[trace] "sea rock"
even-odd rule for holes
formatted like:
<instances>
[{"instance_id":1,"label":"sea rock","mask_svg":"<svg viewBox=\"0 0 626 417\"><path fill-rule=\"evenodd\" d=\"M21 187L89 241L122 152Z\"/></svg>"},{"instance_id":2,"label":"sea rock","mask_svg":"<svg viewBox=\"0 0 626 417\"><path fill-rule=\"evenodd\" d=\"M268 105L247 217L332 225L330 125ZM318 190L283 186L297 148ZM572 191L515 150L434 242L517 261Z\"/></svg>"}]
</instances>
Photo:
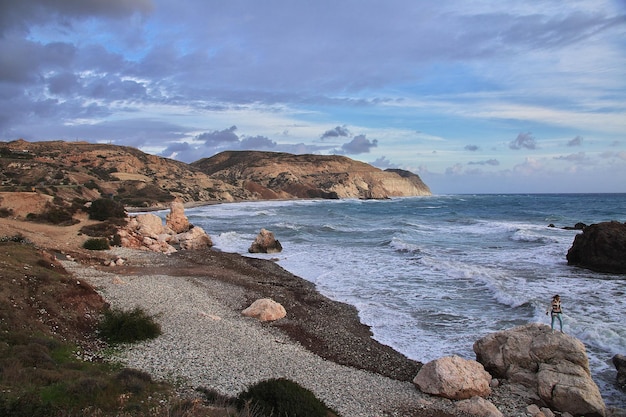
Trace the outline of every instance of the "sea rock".
<instances>
[{"instance_id":1,"label":"sea rock","mask_svg":"<svg viewBox=\"0 0 626 417\"><path fill-rule=\"evenodd\" d=\"M480 417L502 417L503 415L492 402L478 396L471 397L473 398L459 401L454 405L459 414Z\"/></svg>"},{"instance_id":2,"label":"sea rock","mask_svg":"<svg viewBox=\"0 0 626 417\"><path fill-rule=\"evenodd\" d=\"M567 257L568 264L578 266L600 272L626 274L626 228L626 224L614 221L594 224L586 227L581 234L576 235L572 247L568 250Z\"/></svg>"},{"instance_id":3,"label":"sea rock","mask_svg":"<svg viewBox=\"0 0 626 417\"><path fill-rule=\"evenodd\" d=\"M265 229L261 229L260 233L259 233L249 249L248 250L249 253L277 253L282 251L282 246L278 240L276 240L273 233Z\"/></svg>"},{"instance_id":4,"label":"sea rock","mask_svg":"<svg viewBox=\"0 0 626 417\"><path fill-rule=\"evenodd\" d=\"M527 388L531 393L535 393L551 408L561 412L568 412L573 415L598 416L605 416L605 405L597 386L591 378L588 360L584 344L572 336L558 332L552 332L549 326L541 324L528 324L488 335L475 342L473 347L479 362L483 364L486 370L496 377L506 379L512 383L520 384Z\"/></svg>"},{"instance_id":5,"label":"sea rock","mask_svg":"<svg viewBox=\"0 0 626 417\"><path fill-rule=\"evenodd\" d=\"M286 311L282 305L273 300L268 298L260 299L255 301L247 308L242 311L242 315L255 318L261 321L272 321L280 319L286 316Z\"/></svg>"},{"instance_id":6,"label":"sea rock","mask_svg":"<svg viewBox=\"0 0 626 417\"><path fill-rule=\"evenodd\" d=\"M186 232L178 234L176 238L181 249L186 250L192 250L205 249L210 248L213 244L211 239L209 235L200 227L194 226Z\"/></svg>"},{"instance_id":7,"label":"sea rock","mask_svg":"<svg viewBox=\"0 0 626 417\"><path fill-rule=\"evenodd\" d=\"M617 354L611 359L617 371L616 381L617 385L621 390L626 391L626 355Z\"/></svg>"},{"instance_id":8,"label":"sea rock","mask_svg":"<svg viewBox=\"0 0 626 417\"><path fill-rule=\"evenodd\" d=\"M187 232L192 227L187 218L184 212L184 206L182 202L178 201L173 201L170 208L170 213L166 217L166 226L170 229L176 234L181 233Z\"/></svg>"},{"instance_id":9,"label":"sea rock","mask_svg":"<svg viewBox=\"0 0 626 417\"><path fill-rule=\"evenodd\" d=\"M437 359L427 363L421 368L413 382L422 392L447 398L457 400L468 399L475 396L488 396L491 392L490 383L492 378L490 374L484 370L483 365L473 360L467 360L455 355Z\"/></svg>"}]
</instances>

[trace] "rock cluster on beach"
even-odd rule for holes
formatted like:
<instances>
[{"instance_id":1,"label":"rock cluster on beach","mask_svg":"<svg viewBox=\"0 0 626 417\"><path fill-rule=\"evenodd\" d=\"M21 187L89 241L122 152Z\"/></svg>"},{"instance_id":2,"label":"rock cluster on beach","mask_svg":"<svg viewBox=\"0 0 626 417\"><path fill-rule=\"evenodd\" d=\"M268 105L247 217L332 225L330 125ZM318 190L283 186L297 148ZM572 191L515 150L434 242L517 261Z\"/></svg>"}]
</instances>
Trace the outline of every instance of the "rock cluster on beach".
<instances>
[{"instance_id":1,"label":"rock cluster on beach","mask_svg":"<svg viewBox=\"0 0 626 417\"><path fill-rule=\"evenodd\" d=\"M201 227L191 225L184 213L183 203L173 202L171 206L171 212L167 215L165 225L160 217L152 213L148 213L130 216L127 225L117 231L123 247L147 250L169 254L173 253L180 249L186 250L207 249L213 245L211 238Z\"/></svg>"},{"instance_id":2,"label":"rock cluster on beach","mask_svg":"<svg viewBox=\"0 0 626 417\"><path fill-rule=\"evenodd\" d=\"M584 344L574 337L558 332L553 332L548 326L540 324L529 324L504 331L491 334L475 342L474 348L477 358L494 377L503 379L512 384L516 384L526 390L528 398L560 412L567 412L575 416L606 416L606 408L598 388L591 377L588 360Z\"/></svg>"}]
</instances>

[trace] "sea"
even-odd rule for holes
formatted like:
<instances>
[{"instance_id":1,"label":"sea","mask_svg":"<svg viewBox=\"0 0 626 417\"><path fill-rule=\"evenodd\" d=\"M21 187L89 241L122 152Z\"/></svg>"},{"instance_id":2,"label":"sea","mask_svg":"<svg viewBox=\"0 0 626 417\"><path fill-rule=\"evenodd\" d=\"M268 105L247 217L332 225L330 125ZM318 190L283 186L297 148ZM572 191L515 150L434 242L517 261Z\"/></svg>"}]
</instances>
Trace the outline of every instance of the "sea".
<instances>
[{"instance_id":1,"label":"sea","mask_svg":"<svg viewBox=\"0 0 626 417\"><path fill-rule=\"evenodd\" d=\"M626 275L599 273L567 265L566 254L580 230L564 230L580 222L590 224L612 220L626 222L626 194L483 194L477 195L440 195L380 200L301 200L225 203L187 209L186 214L192 224L202 227L213 239L214 249L274 260L285 269L315 284L320 292L331 299L351 304L357 308L362 322L370 326L375 339L418 361L427 362L443 356L455 355L474 360L473 342L487 334L527 323L551 323L545 313L554 294L561 295L565 332L581 340L586 346L592 374L608 406L626 408L626 395L615 387L616 371L611 360L616 353L626 354ZM284 249L278 254L249 254L248 249L262 228L272 231Z\"/></svg>"}]
</instances>

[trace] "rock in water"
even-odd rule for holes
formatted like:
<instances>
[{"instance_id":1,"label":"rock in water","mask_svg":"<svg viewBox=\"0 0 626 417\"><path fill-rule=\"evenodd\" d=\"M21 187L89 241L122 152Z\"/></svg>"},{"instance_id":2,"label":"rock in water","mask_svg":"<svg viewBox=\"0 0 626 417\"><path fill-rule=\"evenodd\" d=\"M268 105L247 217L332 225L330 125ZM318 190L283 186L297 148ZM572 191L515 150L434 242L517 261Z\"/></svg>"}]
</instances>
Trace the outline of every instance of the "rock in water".
<instances>
[{"instance_id":1,"label":"rock in water","mask_svg":"<svg viewBox=\"0 0 626 417\"><path fill-rule=\"evenodd\" d=\"M262 229L251 246L248 250L249 253L277 253L282 251L282 246L278 240L276 240L273 233L264 229Z\"/></svg>"},{"instance_id":2,"label":"rock in water","mask_svg":"<svg viewBox=\"0 0 626 417\"><path fill-rule=\"evenodd\" d=\"M574 265L600 272L626 274L626 224L614 221L595 224L586 227L583 232L575 237L572 247L568 250L567 259L569 265Z\"/></svg>"}]
</instances>

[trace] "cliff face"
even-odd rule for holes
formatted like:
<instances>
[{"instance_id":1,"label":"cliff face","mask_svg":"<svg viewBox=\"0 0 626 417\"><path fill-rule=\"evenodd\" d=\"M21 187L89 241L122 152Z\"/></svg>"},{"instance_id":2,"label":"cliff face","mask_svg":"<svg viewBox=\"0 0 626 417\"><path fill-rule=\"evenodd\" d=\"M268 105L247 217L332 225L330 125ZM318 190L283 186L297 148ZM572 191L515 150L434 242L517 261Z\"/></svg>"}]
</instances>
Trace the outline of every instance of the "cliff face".
<instances>
[{"instance_id":1,"label":"cliff face","mask_svg":"<svg viewBox=\"0 0 626 417\"><path fill-rule=\"evenodd\" d=\"M115 145L57 141L45 142L30 142L19 140L11 142L0 142L0 192L35 192L55 197L56 201L63 201L68 205L76 201L92 201L102 197L113 196L127 206L156 208L166 207L175 199L185 202L221 202L263 199L323 198L384 198L396 196L430 195L430 191L418 176L405 171L386 172L364 163L340 156L300 155L254 151L226 152L189 164L144 153L135 148Z\"/></svg>"},{"instance_id":2,"label":"cliff face","mask_svg":"<svg viewBox=\"0 0 626 417\"><path fill-rule=\"evenodd\" d=\"M393 197L431 195L430 190L418 176L407 171L395 170L383 171L368 164L337 155L296 155L284 153L248 151L228 151L190 164L194 167L216 179L241 187L264 199L281 198L372 198L379 199Z\"/></svg>"}]
</instances>

